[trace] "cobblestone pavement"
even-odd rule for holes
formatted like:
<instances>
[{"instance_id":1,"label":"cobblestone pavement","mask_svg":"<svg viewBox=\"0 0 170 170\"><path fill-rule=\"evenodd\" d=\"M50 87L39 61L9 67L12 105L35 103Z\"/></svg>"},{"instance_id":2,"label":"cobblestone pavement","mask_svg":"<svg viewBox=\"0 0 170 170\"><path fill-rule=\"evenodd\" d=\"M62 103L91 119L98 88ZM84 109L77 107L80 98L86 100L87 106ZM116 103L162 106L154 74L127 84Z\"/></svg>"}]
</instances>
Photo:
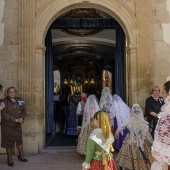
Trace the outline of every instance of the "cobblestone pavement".
<instances>
[{"instance_id":1,"label":"cobblestone pavement","mask_svg":"<svg viewBox=\"0 0 170 170\"><path fill-rule=\"evenodd\" d=\"M16 156L13 156L14 167L9 167L6 162L6 155L0 155L0 170L82 170L82 166L81 165L85 158L85 156L78 154L75 150L71 151L62 151L48 150L44 150L43 152L37 155L26 155L26 159L28 159L28 162L25 163L18 161Z\"/></svg>"}]
</instances>

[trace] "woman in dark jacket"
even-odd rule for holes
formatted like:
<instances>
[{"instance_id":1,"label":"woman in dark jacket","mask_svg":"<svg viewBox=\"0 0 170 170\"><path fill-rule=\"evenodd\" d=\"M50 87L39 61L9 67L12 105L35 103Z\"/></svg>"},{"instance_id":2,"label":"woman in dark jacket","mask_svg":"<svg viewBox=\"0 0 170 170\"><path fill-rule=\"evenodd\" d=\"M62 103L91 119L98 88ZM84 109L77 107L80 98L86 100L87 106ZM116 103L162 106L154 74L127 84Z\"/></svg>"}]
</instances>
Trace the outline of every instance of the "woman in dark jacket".
<instances>
[{"instance_id":1,"label":"woman in dark jacket","mask_svg":"<svg viewBox=\"0 0 170 170\"><path fill-rule=\"evenodd\" d=\"M158 118L155 117L151 115L151 112L154 112L158 114L161 110L161 108L164 104L163 98L161 97L160 96L160 88L157 86L156 86L152 88L152 95L146 99L145 112L145 116L147 120L149 123L151 133L153 140L154 138L154 134L158 119Z\"/></svg>"},{"instance_id":2,"label":"woman in dark jacket","mask_svg":"<svg viewBox=\"0 0 170 170\"><path fill-rule=\"evenodd\" d=\"M21 125L23 122L26 115L26 111L24 102L21 98L17 97L16 96L17 92L15 88L13 87L9 87L7 90L7 97L3 99L1 99L2 104L3 102L4 107L1 112L1 146L4 148L6 148L7 154L7 161L9 166L13 166L14 164L12 160L12 153L11 151L13 147L14 149L15 144L16 144L18 151L19 154L17 159L23 162L27 162L27 161L24 157L23 153L23 149L22 132Z\"/></svg>"}]
</instances>

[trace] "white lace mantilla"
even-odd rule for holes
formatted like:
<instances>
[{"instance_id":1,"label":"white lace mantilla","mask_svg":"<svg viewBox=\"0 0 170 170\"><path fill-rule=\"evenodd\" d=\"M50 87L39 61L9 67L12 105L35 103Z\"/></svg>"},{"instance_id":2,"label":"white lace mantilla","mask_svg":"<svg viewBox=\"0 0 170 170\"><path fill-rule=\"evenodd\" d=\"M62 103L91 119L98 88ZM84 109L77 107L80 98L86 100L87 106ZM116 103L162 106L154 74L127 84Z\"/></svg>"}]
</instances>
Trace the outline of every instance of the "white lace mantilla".
<instances>
[{"instance_id":1,"label":"white lace mantilla","mask_svg":"<svg viewBox=\"0 0 170 170\"><path fill-rule=\"evenodd\" d=\"M104 149L104 152L105 150L108 154L110 150L110 148L111 146L114 141L114 138L112 134L110 134L110 138L108 139L107 140L104 136L101 128L98 128L94 130L93 131L90 136L89 139L93 140L94 141Z\"/></svg>"},{"instance_id":2,"label":"white lace mantilla","mask_svg":"<svg viewBox=\"0 0 170 170\"><path fill-rule=\"evenodd\" d=\"M114 118L116 118L118 129L121 125L121 124L125 122L130 116L131 115L129 106L125 103L124 102L119 96L115 94L116 95L113 95L112 103L112 107L110 109L110 117L112 125L114 126ZM121 132L122 136L123 134L123 129Z\"/></svg>"},{"instance_id":3,"label":"white lace mantilla","mask_svg":"<svg viewBox=\"0 0 170 170\"><path fill-rule=\"evenodd\" d=\"M81 133L81 135L85 127L87 127L90 123L90 119L93 118L94 114L99 111L99 106L97 102L97 99L95 95L90 95L87 99L84 109L84 111L82 123Z\"/></svg>"},{"instance_id":4,"label":"white lace mantilla","mask_svg":"<svg viewBox=\"0 0 170 170\"><path fill-rule=\"evenodd\" d=\"M170 114L170 96L168 96L165 100L164 102L166 103L161 107L161 112L157 115L160 115L160 117L166 116L166 115Z\"/></svg>"},{"instance_id":5,"label":"white lace mantilla","mask_svg":"<svg viewBox=\"0 0 170 170\"><path fill-rule=\"evenodd\" d=\"M100 99L99 106L101 111L105 111L106 113L110 113L110 109L112 105L112 95L109 88L108 87L104 87L102 91L101 98Z\"/></svg>"},{"instance_id":6,"label":"white lace mantilla","mask_svg":"<svg viewBox=\"0 0 170 170\"><path fill-rule=\"evenodd\" d=\"M138 104L134 104L132 107L131 113L131 117L126 120L117 130L116 133L118 133L126 127L130 130L130 137L129 144L134 143L139 147L140 147L143 152L144 150L144 149L143 145L146 138L151 144L153 140L149 132L149 129L148 122L144 120L143 114L142 110Z\"/></svg>"},{"instance_id":7,"label":"white lace mantilla","mask_svg":"<svg viewBox=\"0 0 170 170\"><path fill-rule=\"evenodd\" d=\"M157 162L159 162L162 168L165 163L168 163L166 164L170 165L170 96L168 96L165 100L165 104L162 106L161 111L161 117L158 121L155 132L153 145L153 149L152 153L155 158L156 158Z\"/></svg>"}]
</instances>

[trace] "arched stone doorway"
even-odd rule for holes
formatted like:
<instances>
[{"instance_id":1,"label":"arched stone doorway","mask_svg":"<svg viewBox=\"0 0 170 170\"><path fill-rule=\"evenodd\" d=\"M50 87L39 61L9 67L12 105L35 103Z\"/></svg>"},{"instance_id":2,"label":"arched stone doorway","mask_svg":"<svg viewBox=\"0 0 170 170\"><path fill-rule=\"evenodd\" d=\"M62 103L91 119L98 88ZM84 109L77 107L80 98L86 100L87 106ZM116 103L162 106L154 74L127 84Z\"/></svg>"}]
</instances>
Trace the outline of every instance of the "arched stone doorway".
<instances>
[{"instance_id":1,"label":"arched stone doorway","mask_svg":"<svg viewBox=\"0 0 170 170\"><path fill-rule=\"evenodd\" d=\"M49 6L43 6L41 10L39 11L37 15L36 40L36 45L38 49L45 49L45 42L44 44L46 34L48 29L54 20L63 13L72 9L77 8L85 7L86 8L95 8L103 11L107 13L117 20L122 27L126 35L127 41L128 63L129 68L128 73L129 73L128 78L129 89L128 91L130 95L129 96L129 103L135 103L132 101L137 101L137 80L135 84L135 80L137 76L133 74L131 76L131 63L133 66L137 61L136 54L137 56L136 49L136 38L135 27L136 19L134 14L132 10L126 5L122 2L109 2L111 1L105 2L104 0L99 2L92 0L85 2L78 0L76 0L72 2L69 1L65 3L60 3L57 1L52 1L51 5ZM133 73L137 73L137 67L136 69L134 65L132 70ZM119 8L121 5L121 9ZM133 81L133 83L130 82Z\"/></svg>"},{"instance_id":2,"label":"arched stone doorway","mask_svg":"<svg viewBox=\"0 0 170 170\"><path fill-rule=\"evenodd\" d=\"M137 101L137 66L136 43L135 26L136 20L135 16L133 12L124 2L120 1L115 2L102 0L100 1L93 0L85 1L75 0L73 1L67 0L63 2L58 0L53 0L43 4L37 13L36 12L28 16L24 11L28 6L36 11L35 4L30 1L25 7L20 8L20 14L22 17L21 19L27 28L22 30L19 36L20 40L20 62L21 64L26 61L29 66L24 70L26 71L19 74L19 90L22 95L26 100L28 104L28 113L34 111L36 115L35 117L35 121L37 124L37 133L39 137L35 143L40 151L44 146L45 140L44 136L45 132L45 114L41 114L46 112L44 107L45 101L44 91L45 87L45 79L44 75L45 71L45 65L44 61L45 55L45 37L48 29L54 20L61 14L65 12L74 8L95 8L103 11L107 13L117 20L124 30L127 38L128 44L128 80L129 87L127 87L129 90L129 104L133 103ZM24 79L25 72L28 74L29 80ZM30 35L29 39L25 38L25 34ZM33 92L28 93L31 88ZM34 93L35 89L36 89L38 93ZM36 67L36 64L39 64L39 67ZM36 18L33 17L36 13ZM27 18L27 20L24 19Z\"/></svg>"},{"instance_id":3,"label":"arched stone doorway","mask_svg":"<svg viewBox=\"0 0 170 170\"><path fill-rule=\"evenodd\" d=\"M46 130L47 138L46 143L48 146L55 145L66 145L73 144L73 142L61 142L61 138L63 135L63 141L66 141L67 137L72 134L77 135L77 128L68 132L66 127L65 121L68 117L69 111L63 110L63 101L66 109L68 96L72 95L70 88L73 84L70 80L76 81L84 92L88 94L86 95L94 94L98 96L100 101L100 95L103 87L108 86L107 82L102 85L102 81L105 82L110 80L110 89L113 94L117 94L125 101L126 83L126 79L125 70L126 66L125 43L125 34L118 22L110 16L108 14L93 8L75 8L75 9L68 11L55 20L50 27L46 36L46 53L45 57L46 77L45 81L46 101ZM60 85L60 92L55 95L53 94L54 70L58 70L61 75L58 82ZM106 73L102 74L104 68L109 71L113 76L113 78ZM55 137L51 140L49 140L50 136ZM93 43L89 40L93 38ZM86 85L84 82L86 77ZM56 111L52 111L54 107ZM70 140L71 137L67 138ZM76 141L74 145L76 145Z\"/></svg>"}]
</instances>

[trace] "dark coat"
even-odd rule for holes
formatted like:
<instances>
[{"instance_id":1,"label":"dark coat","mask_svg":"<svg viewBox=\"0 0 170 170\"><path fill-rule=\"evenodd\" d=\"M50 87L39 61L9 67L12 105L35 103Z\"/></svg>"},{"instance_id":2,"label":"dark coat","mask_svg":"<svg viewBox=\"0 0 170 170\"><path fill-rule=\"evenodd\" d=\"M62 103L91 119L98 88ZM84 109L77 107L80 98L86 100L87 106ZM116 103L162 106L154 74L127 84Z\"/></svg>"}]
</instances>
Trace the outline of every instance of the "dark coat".
<instances>
[{"instance_id":1,"label":"dark coat","mask_svg":"<svg viewBox=\"0 0 170 170\"><path fill-rule=\"evenodd\" d=\"M156 100L151 96L146 99L145 112L145 117L147 117L147 121L149 122L151 127L152 127L152 131L151 133L153 138L154 136L154 132L157 124L158 118L155 117L150 114L150 112L154 112L158 114L161 110L161 108L164 104L163 98L161 97L158 98L158 100Z\"/></svg>"},{"instance_id":2,"label":"dark coat","mask_svg":"<svg viewBox=\"0 0 170 170\"><path fill-rule=\"evenodd\" d=\"M15 143L18 145L22 144L22 136L21 123L15 121L17 120L15 119L22 118L24 119L26 115L26 110L24 102L21 98L16 97L16 102L13 102L8 98L1 99L0 102L4 102L6 107L1 110L1 146L5 148L10 148L14 147Z\"/></svg>"}]
</instances>

